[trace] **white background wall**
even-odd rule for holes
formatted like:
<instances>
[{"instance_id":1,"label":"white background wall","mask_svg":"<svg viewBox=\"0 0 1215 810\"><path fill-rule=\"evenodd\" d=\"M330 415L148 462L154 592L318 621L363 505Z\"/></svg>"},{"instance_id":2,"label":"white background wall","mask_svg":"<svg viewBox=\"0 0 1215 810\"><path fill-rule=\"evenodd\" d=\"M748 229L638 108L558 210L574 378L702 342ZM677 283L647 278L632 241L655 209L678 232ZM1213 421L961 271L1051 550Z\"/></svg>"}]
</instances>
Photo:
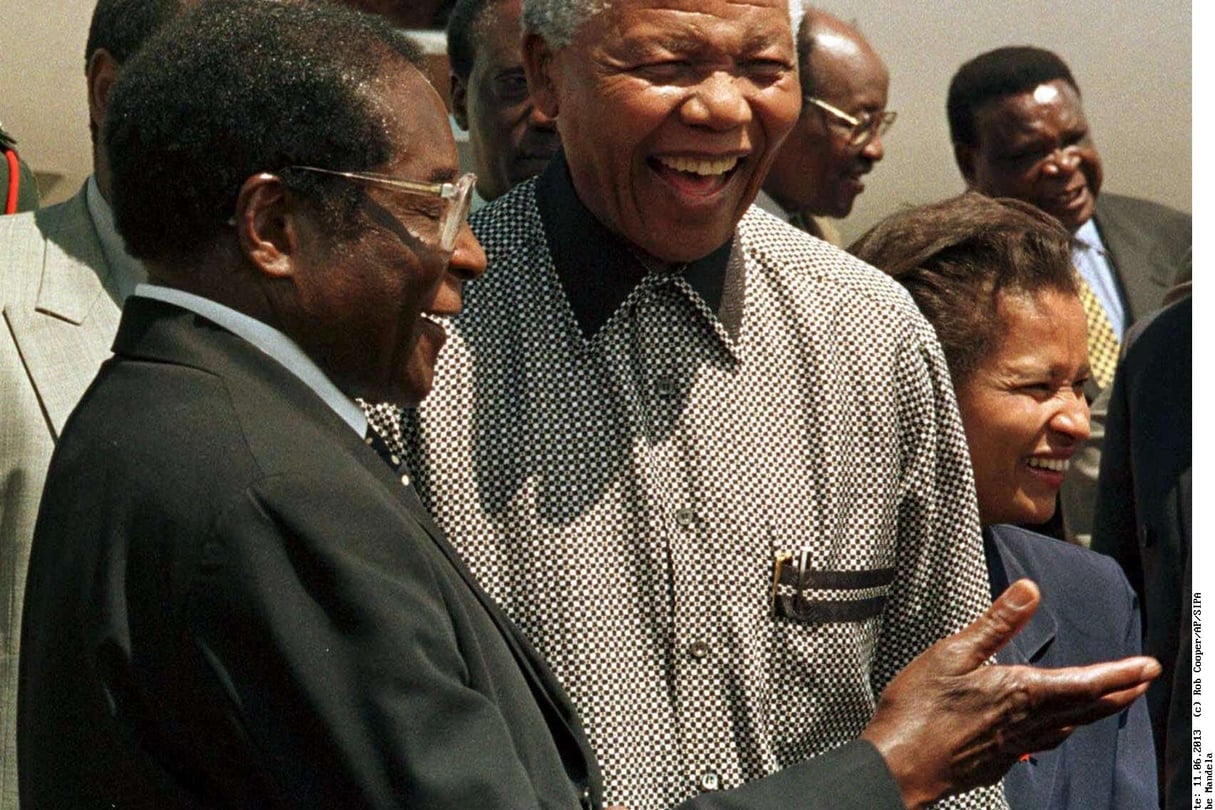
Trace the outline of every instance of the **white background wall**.
<instances>
[{"instance_id":1,"label":"white background wall","mask_svg":"<svg viewBox=\"0 0 1215 810\"><path fill-rule=\"evenodd\" d=\"M1021 0L936 0L915 4L890 0L832 0L823 7L858 24L889 65L892 76L890 104L900 118L886 139L887 157L870 177L868 188L841 229L848 240L898 205L936 199L962 190L948 142L943 100L950 76L960 63L979 52L1005 44L1032 44L1058 51L1069 63L1082 88L1088 115L1105 162L1107 189L1151 198L1187 211L1191 210L1191 4L1174 0L1157 3L1099 0L1052 2ZM20 142L20 151L35 169L62 178L43 188L48 201L58 201L75 192L90 166L82 56L93 0L0 0L0 120Z\"/></svg>"}]
</instances>

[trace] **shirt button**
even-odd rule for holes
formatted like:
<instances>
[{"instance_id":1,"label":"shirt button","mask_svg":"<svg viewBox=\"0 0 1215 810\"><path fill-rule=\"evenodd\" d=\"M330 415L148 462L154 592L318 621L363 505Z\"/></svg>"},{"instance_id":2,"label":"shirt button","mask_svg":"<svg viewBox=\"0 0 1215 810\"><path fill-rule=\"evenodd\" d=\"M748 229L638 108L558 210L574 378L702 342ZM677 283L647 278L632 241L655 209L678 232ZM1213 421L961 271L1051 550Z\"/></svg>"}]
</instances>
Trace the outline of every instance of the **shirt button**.
<instances>
[{"instance_id":1,"label":"shirt button","mask_svg":"<svg viewBox=\"0 0 1215 810\"><path fill-rule=\"evenodd\" d=\"M696 640L689 647L689 653L693 659L703 659L709 654L709 646L704 640Z\"/></svg>"},{"instance_id":2,"label":"shirt button","mask_svg":"<svg viewBox=\"0 0 1215 810\"><path fill-rule=\"evenodd\" d=\"M674 381L669 377L662 377L657 382L656 389L659 396L665 398L672 398L676 393L676 386Z\"/></svg>"},{"instance_id":3,"label":"shirt button","mask_svg":"<svg viewBox=\"0 0 1215 810\"><path fill-rule=\"evenodd\" d=\"M684 528L690 527L693 523L695 519L695 512L690 508L685 507L680 509L676 513L675 518L678 525Z\"/></svg>"},{"instance_id":4,"label":"shirt button","mask_svg":"<svg viewBox=\"0 0 1215 810\"><path fill-rule=\"evenodd\" d=\"M699 776L699 786L702 791L714 791L719 789L720 785L720 780L718 774L711 770L707 770Z\"/></svg>"},{"instance_id":5,"label":"shirt button","mask_svg":"<svg viewBox=\"0 0 1215 810\"><path fill-rule=\"evenodd\" d=\"M410 476L407 474L403 474L400 478L402 485L408 487L410 484Z\"/></svg>"}]
</instances>

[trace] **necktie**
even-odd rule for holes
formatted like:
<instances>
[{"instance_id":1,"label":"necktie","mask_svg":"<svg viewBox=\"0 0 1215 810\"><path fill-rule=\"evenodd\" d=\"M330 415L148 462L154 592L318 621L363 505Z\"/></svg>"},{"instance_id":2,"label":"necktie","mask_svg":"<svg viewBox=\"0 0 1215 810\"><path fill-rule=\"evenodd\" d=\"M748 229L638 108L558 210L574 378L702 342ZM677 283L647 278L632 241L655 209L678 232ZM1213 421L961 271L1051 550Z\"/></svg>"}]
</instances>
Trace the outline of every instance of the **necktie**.
<instances>
[{"instance_id":1,"label":"necktie","mask_svg":"<svg viewBox=\"0 0 1215 810\"><path fill-rule=\"evenodd\" d=\"M1088 349L1090 369L1094 380L1100 388L1104 388L1112 382L1117 364L1119 349L1119 343L1104 309L1089 285L1084 279L1079 278L1079 297L1086 316L1088 332Z\"/></svg>"}]
</instances>

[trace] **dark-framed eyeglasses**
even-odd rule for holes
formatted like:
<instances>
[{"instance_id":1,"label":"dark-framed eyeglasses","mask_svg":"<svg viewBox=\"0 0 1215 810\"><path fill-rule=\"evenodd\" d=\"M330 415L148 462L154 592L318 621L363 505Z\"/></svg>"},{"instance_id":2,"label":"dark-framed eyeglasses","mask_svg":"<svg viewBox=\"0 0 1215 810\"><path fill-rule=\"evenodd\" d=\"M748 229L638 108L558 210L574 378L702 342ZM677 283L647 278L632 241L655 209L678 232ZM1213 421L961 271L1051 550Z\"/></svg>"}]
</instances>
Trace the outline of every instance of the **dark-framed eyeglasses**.
<instances>
[{"instance_id":1,"label":"dark-framed eyeglasses","mask_svg":"<svg viewBox=\"0 0 1215 810\"><path fill-rule=\"evenodd\" d=\"M308 166L294 165L285 168L292 170L311 172L340 177L401 192L440 197L448 203L439 222L439 249L446 253L452 252L460 229L466 221L470 211L476 178L473 173L465 173L452 182L419 182L377 173L340 171Z\"/></svg>"},{"instance_id":2,"label":"dark-framed eyeglasses","mask_svg":"<svg viewBox=\"0 0 1215 810\"><path fill-rule=\"evenodd\" d=\"M804 100L816 106L834 118L838 122L848 127L848 144L853 147L860 147L869 143L875 137L883 135L888 131L898 116L895 111L882 111L878 113L861 112L858 117L848 113L823 100L813 96L804 96Z\"/></svg>"}]
</instances>

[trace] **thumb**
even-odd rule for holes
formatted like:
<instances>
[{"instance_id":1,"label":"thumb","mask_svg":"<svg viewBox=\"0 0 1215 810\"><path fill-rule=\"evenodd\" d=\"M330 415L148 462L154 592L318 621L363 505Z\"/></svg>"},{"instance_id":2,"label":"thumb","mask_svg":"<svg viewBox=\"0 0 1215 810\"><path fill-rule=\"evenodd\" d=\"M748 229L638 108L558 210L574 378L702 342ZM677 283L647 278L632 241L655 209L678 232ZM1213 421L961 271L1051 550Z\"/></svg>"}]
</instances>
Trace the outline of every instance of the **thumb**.
<instances>
[{"instance_id":1,"label":"thumb","mask_svg":"<svg viewBox=\"0 0 1215 810\"><path fill-rule=\"evenodd\" d=\"M966 659L962 664L967 669L973 669L992 657L1022 630L1036 611L1040 600L1040 592L1035 583L1028 579L1020 579L1008 587L996 600L985 613L957 634L958 652Z\"/></svg>"}]
</instances>

